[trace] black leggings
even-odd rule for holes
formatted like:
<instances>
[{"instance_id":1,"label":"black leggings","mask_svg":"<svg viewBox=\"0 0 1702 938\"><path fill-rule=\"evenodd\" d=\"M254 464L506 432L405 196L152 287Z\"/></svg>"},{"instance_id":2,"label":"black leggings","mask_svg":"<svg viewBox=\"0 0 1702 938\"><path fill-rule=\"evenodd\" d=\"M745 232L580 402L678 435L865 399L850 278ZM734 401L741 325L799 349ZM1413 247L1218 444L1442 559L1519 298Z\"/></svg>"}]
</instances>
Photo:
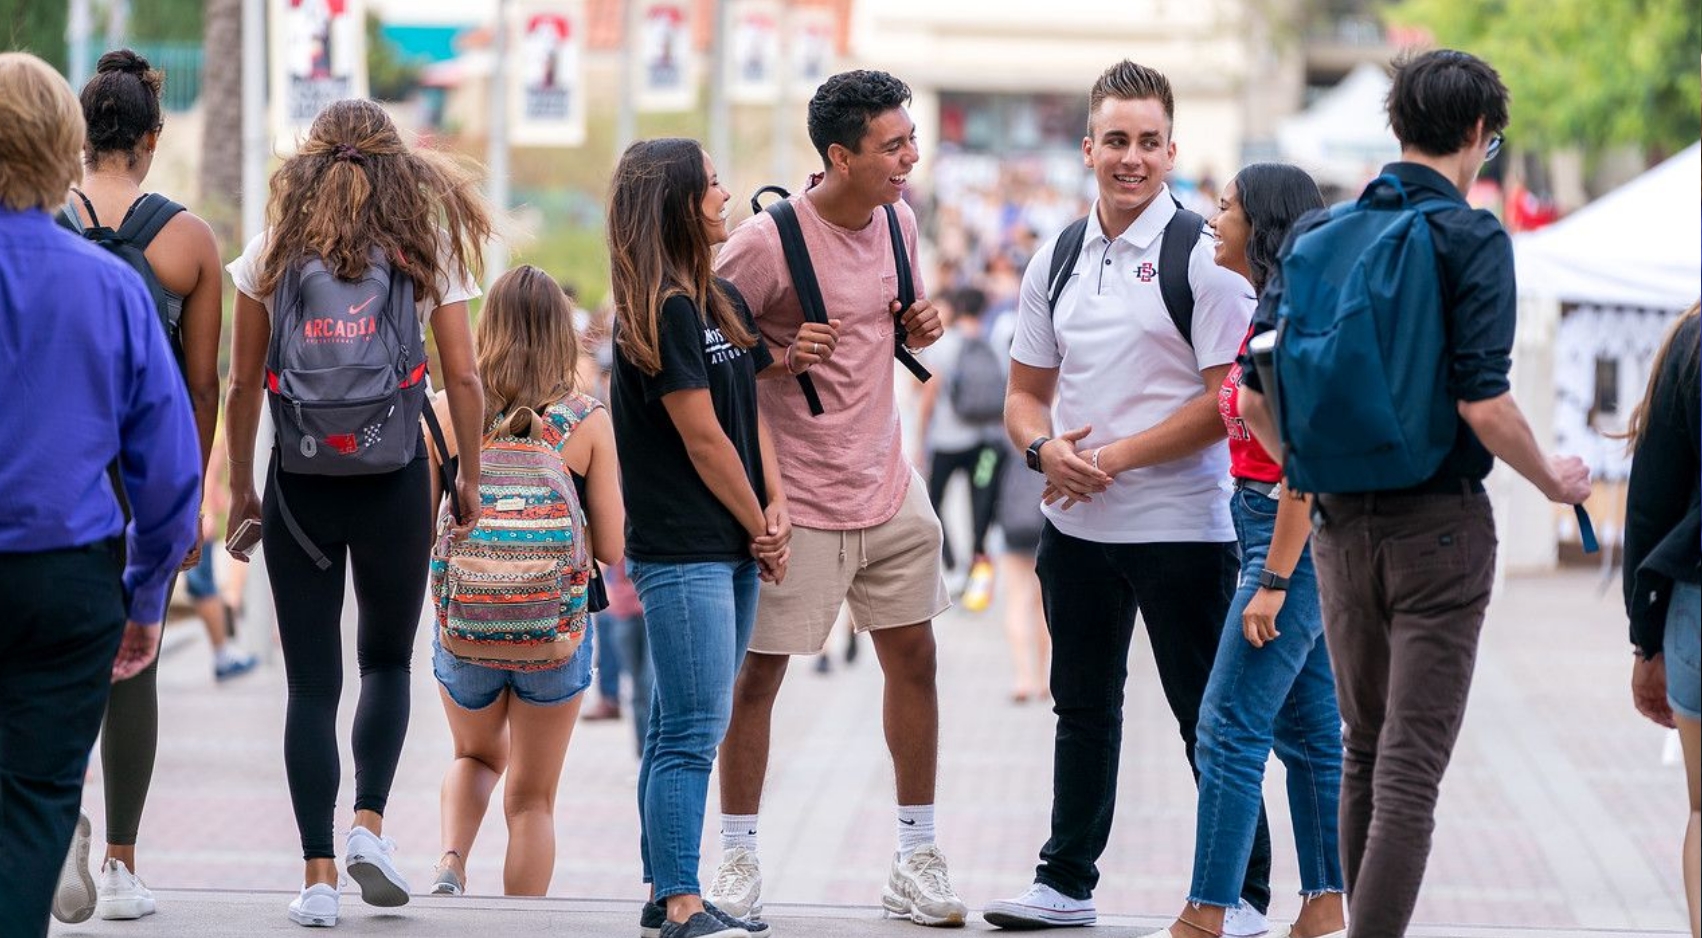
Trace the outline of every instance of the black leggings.
<instances>
[{"instance_id":1,"label":"black leggings","mask_svg":"<svg viewBox=\"0 0 1702 938\"><path fill-rule=\"evenodd\" d=\"M938 515L944 494L952 476L960 471L965 473L970 484L972 515L972 531L971 560L986 553L986 537L995 515L1004 459L1003 450L992 443L961 451L937 451L932 453L928 486L930 501ZM942 541L942 560L947 569L956 569L957 563L948 534ZM993 461L984 484L977 484L978 467L983 458Z\"/></svg>"},{"instance_id":2,"label":"black leggings","mask_svg":"<svg viewBox=\"0 0 1702 938\"><path fill-rule=\"evenodd\" d=\"M416 630L420 620L433 532L427 461L421 457L397 472L374 476L332 477L277 473L264 499L262 538L289 688L284 741L286 773L305 859L334 858L333 825L340 775L336 719L344 671L340 624L347 572L351 566L359 614L356 646L361 685L351 738L356 771L355 810L384 811L410 718L409 667ZM319 571L285 526L276 502L280 490L299 525L333 564Z\"/></svg>"}]
</instances>

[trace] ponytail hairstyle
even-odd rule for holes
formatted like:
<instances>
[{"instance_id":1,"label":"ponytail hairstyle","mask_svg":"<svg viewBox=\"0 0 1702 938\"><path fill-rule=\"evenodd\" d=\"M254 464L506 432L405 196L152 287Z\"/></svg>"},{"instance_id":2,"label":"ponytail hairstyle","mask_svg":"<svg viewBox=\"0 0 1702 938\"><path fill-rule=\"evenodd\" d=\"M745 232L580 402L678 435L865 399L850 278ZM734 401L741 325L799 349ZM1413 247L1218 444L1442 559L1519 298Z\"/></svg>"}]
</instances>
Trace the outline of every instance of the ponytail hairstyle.
<instances>
[{"instance_id":1,"label":"ponytail hairstyle","mask_svg":"<svg viewBox=\"0 0 1702 938\"><path fill-rule=\"evenodd\" d=\"M162 130L161 103L164 73L152 68L146 59L128 48L105 53L98 61L95 74L81 90L80 102L87 127L84 162L92 167L111 154L123 154L127 168L134 167L140 158L139 150L145 136Z\"/></svg>"},{"instance_id":2,"label":"ponytail hairstyle","mask_svg":"<svg viewBox=\"0 0 1702 938\"><path fill-rule=\"evenodd\" d=\"M612 292L619 329L617 344L626 357L648 375L660 373L659 318L664 301L676 295L688 297L729 342L740 348L754 347L756 339L711 271L711 244L705 229L702 206L709 187L704 151L696 141L679 137L636 142L627 148L615 170L607 222L607 239L610 251Z\"/></svg>"},{"instance_id":3,"label":"ponytail hairstyle","mask_svg":"<svg viewBox=\"0 0 1702 938\"><path fill-rule=\"evenodd\" d=\"M485 300L475 332L477 370L483 383L485 407L484 424L487 428L498 414L510 413L524 407L537 413L576 390L579 352L572 307L561 287L546 273L532 265L522 265L504 272L495 282Z\"/></svg>"},{"instance_id":4,"label":"ponytail hairstyle","mask_svg":"<svg viewBox=\"0 0 1702 938\"><path fill-rule=\"evenodd\" d=\"M335 277L356 280L367 268L374 248L412 277L418 298L436 304L454 276L466 275L476 279L482 274L482 249L493 233L492 212L479 192L475 173L436 151L408 148L384 108L369 99L346 99L329 104L316 119L303 146L272 175L267 211L269 241L262 260L258 288L262 295L271 295L290 265L309 255L320 257ZM447 269L439 261L447 249Z\"/></svg>"}]
</instances>

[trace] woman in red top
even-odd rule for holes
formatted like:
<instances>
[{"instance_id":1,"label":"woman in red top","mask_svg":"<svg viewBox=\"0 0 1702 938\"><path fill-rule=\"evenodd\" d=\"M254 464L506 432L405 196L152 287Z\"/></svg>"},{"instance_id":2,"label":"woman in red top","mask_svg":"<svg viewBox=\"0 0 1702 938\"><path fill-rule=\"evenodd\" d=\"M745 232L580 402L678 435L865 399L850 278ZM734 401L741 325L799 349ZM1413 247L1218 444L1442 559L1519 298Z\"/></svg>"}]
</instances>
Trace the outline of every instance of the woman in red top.
<instances>
[{"instance_id":1,"label":"woman in red top","mask_svg":"<svg viewBox=\"0 0 1702 938\"><path fill-rule=\"evenodd\" d=\"M1197 750L1199 791L1194 870L1187 905L1166 934L1174 938L1224 935L1226 922L1245 915L1239 895L1259 818L1264 767L1273 748L1287 769L1289 797L1304 901L1294 926L1271 928L1268 937L1339 938L1345 937L1344 884L1337 842L1341 757L1340 722L1308 542L1310 498L1281 489L1282 466L1251 437L1239 414L1240 367L1228 373L1218 400L1227 429L1235 489L1231 505L1241 551L1241 574L1200 711ZM1324 204L1315 182L1300 169L1281 164L1254 164L1243 169L1223 190L1218 216L1210 222L1217 240L1216 263L1244 275L1259 293L1275 270L1277 254L1292 224L1303 214Z\"/></svg>"}]
</instances>

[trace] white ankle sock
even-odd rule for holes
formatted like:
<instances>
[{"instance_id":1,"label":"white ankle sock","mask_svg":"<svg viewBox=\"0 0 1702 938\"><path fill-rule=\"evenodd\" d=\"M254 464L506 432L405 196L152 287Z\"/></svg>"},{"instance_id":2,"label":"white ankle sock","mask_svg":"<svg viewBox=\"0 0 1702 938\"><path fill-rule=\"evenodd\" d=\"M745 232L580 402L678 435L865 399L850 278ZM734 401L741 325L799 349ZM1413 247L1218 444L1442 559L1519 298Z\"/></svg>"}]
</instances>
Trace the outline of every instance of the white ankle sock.
<instances>
[{"instance_id":1,"label":"white ankle sock","mask_svg":"<svg viewBox=\"0 0 1702 938\"><path fill-rule=\"evenodd\" d=\"M758 840L757 836L758 824L758 815L739 815L721 814L721 845L724 852L742 846L753 853L757 852Z\"/></svg>"},{"instance_id":2,"label":"white ankle sock","mask_svg":"<svg viewBox=\"0 0 1702 938\"><path fill-rule=\"evenodd\" d=\"M898 826L898 843L900 856L907 858L919 848L936 842L935 831L934 804L914 806L897 806Z\"/></svg>"}]
</instances>

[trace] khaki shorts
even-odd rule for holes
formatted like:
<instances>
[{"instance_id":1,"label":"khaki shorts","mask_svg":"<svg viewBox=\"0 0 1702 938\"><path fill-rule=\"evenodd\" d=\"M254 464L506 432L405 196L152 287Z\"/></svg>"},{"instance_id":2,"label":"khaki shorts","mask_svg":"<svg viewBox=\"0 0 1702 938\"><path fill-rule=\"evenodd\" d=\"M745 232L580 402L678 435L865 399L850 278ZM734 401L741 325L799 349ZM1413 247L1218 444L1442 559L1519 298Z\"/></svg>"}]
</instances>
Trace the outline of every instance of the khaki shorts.
<instances>
[{"instance_id":1,"label":"khaki shorts","mask_svg":"<svg viewBox=\"0 0 1702 938\"><path fill-rule=\"evenodd\" d=\"M835 531L794 526L788 572L783 585L762 584L755 629L748 649L759 653L797 655L818 653L823 649L842 605L848 607L854 629L861 632L929 622L952 605L940 572L942 529L920 478L913 473L910 486L897 515L883 523L866 529Z\"/></svg>"}]
</instances>

